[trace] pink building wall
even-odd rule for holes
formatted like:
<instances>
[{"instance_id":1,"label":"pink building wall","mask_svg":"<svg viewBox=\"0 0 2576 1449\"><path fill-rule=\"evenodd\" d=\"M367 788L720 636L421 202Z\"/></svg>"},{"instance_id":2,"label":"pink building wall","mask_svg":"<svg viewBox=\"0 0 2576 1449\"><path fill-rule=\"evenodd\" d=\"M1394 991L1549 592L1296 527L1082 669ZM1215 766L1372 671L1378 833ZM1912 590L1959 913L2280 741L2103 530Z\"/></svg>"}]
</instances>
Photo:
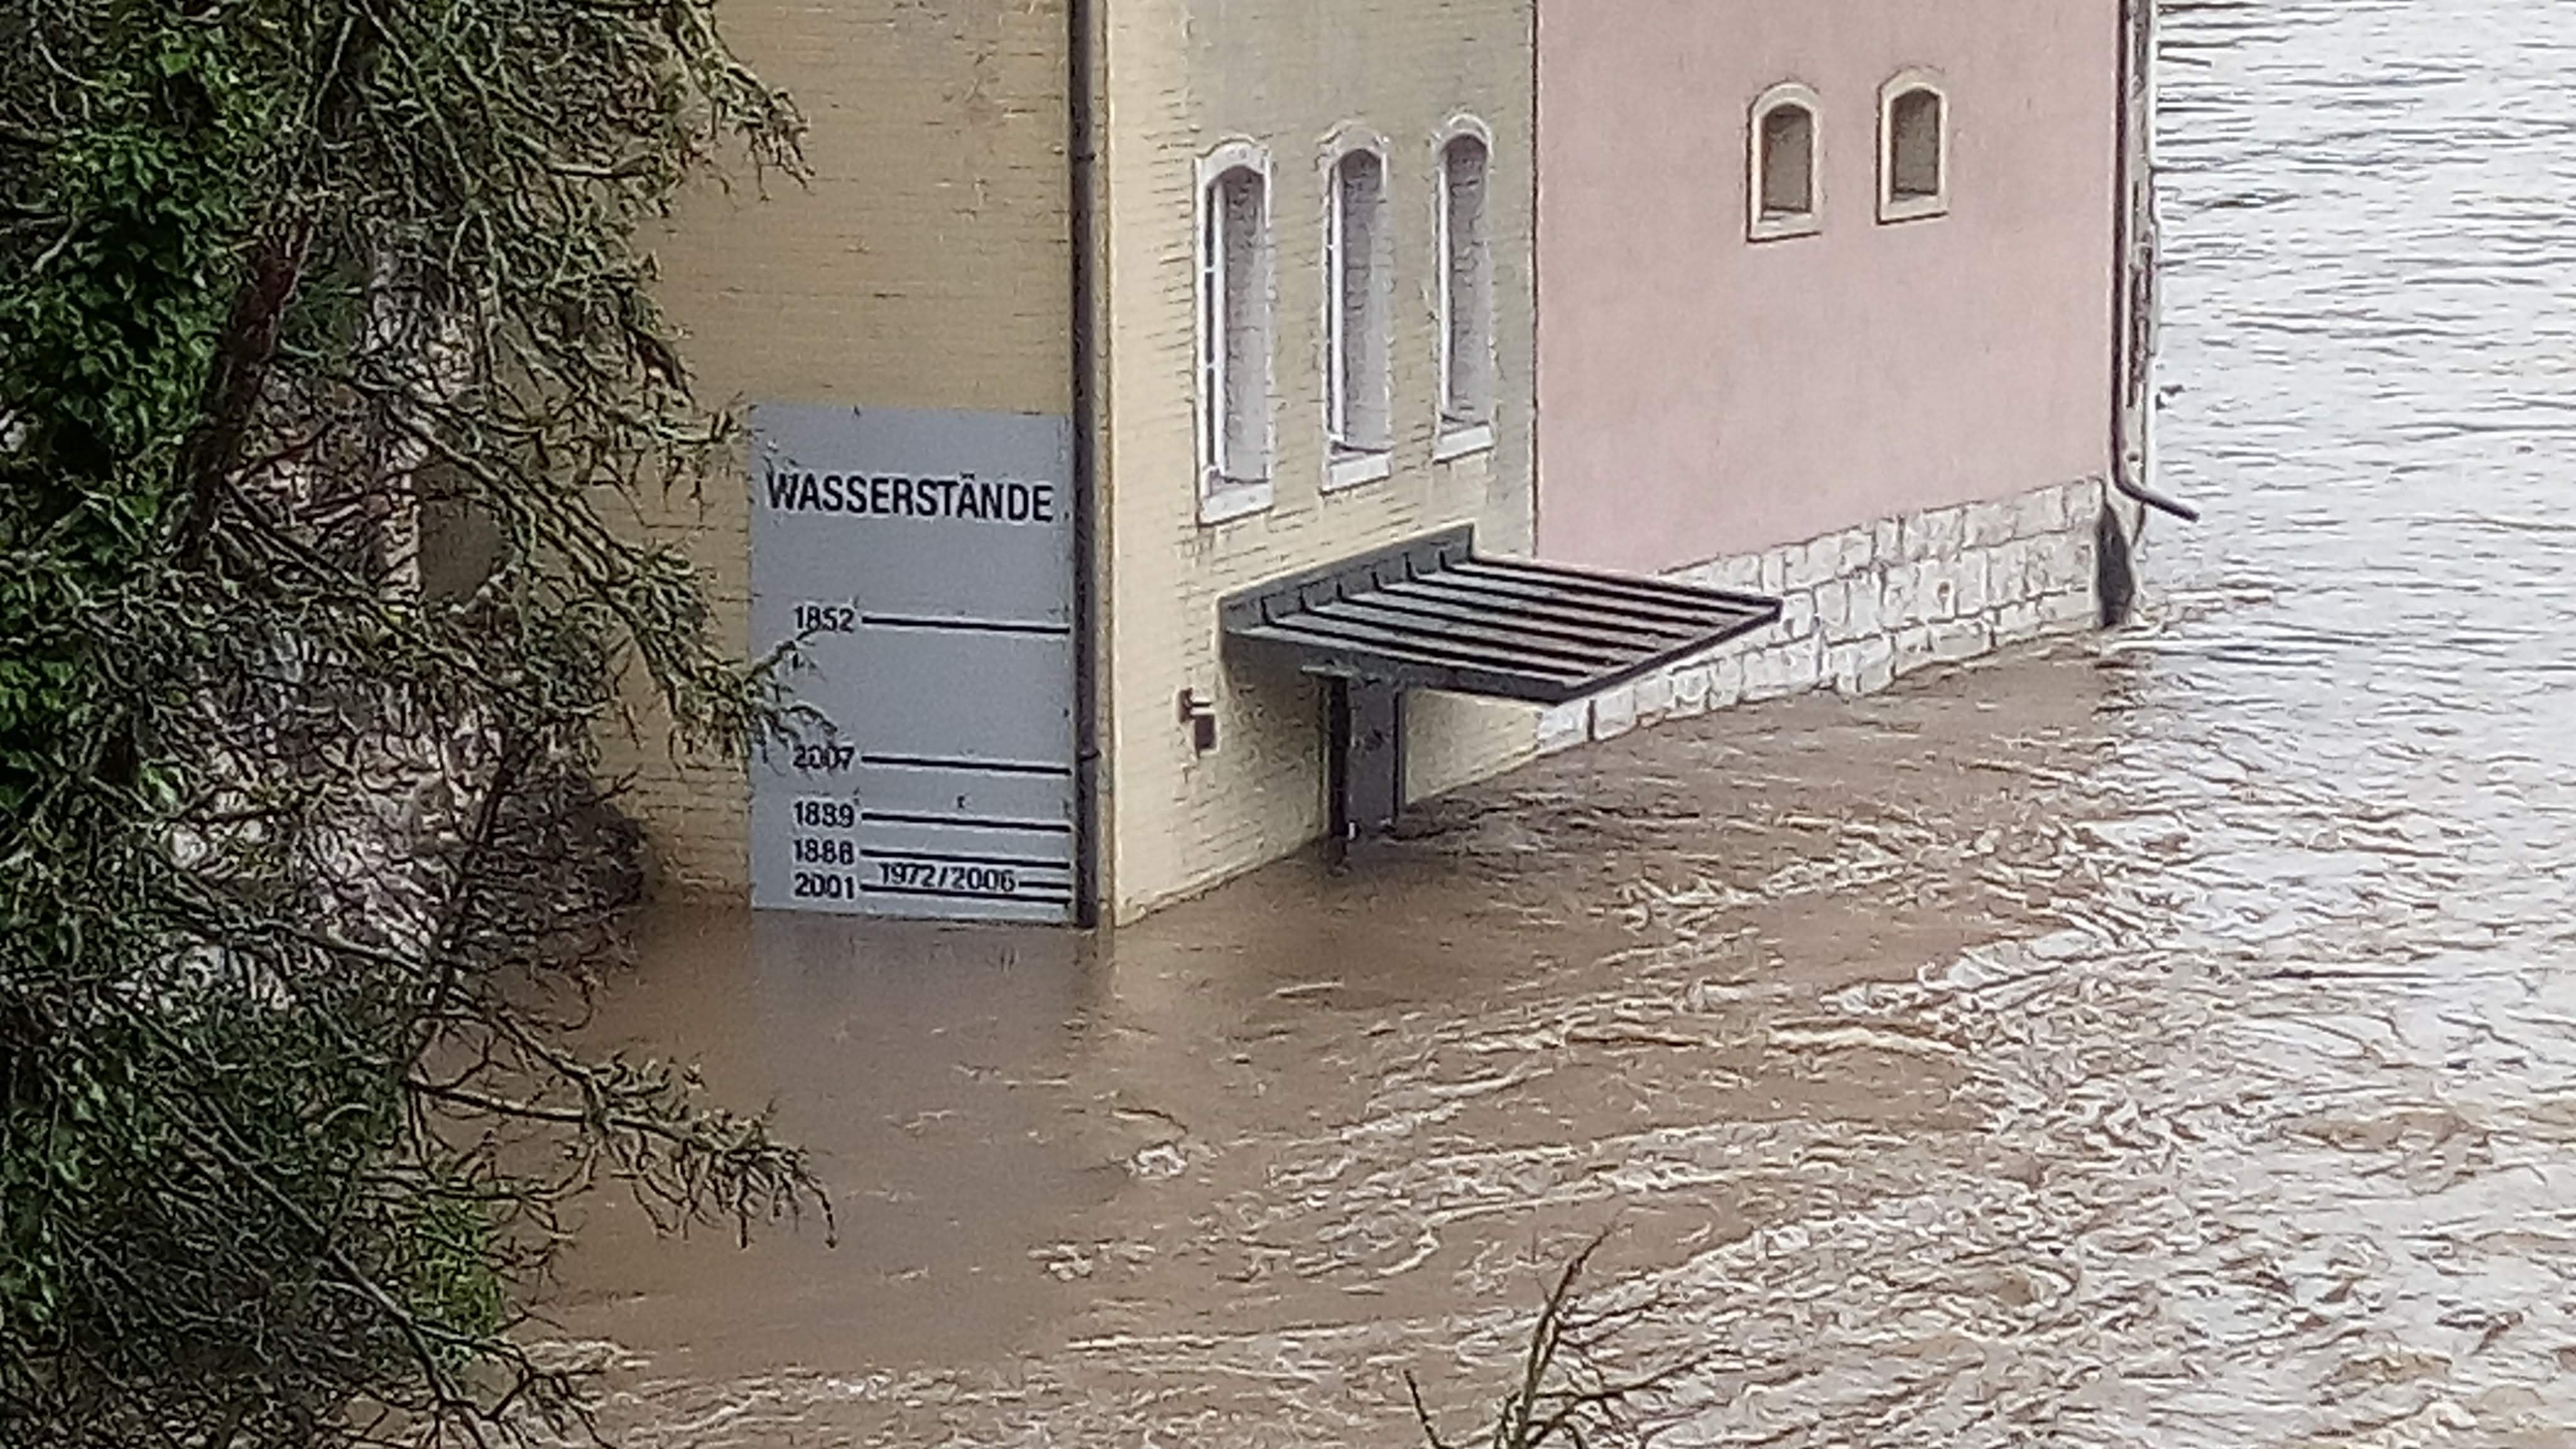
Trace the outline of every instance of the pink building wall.
<instances>
[{"instance_id":1,"label":"pink building wall","mask_svg":"<svg viewBox=\"0 0 2576 1449\"><path fill-rule=\"evenodd\" d=\"M2109 464L2119 0L2103 0L1543 0L1540 5L1539 546L1542 557L1654 572L1815 536L1878 517L2016 494L2105 472ZM1747 111L1759 93L1785 80L1819 91L1823 229L1819 236L1747 242ZM1877 221L1877 103L1881 83L1912 66L1940 71L1949 91L1953 132L1948 215L1886 226Z\"/></svg>"}]
</instances>

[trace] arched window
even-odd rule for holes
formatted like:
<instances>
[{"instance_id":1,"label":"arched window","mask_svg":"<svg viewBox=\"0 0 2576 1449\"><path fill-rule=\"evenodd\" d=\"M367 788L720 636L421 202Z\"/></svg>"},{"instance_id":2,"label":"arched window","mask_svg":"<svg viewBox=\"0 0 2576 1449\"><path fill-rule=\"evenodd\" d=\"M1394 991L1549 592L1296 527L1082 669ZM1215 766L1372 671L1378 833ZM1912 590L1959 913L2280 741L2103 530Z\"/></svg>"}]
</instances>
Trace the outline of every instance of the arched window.
<instances>
[{"instance_id":1,"label":"arched window","mask_svg":"<svg viewBox=\"0 0 2576 1449\"><path fill-rule=\"evenodd\" d=\"M1820 229L1821 208L1820 163L1820 103L1810 87L1786 82L1762 93L1752 109L1749 128L1751 159L1748 193L1748 235L1755 241L1811 234Z\"/></svg>"},{"instance_id":2,"label":"arched window","mask_svg":"<svg viewBox=\"0 0 2576 1449\"><path fill-rule=\"evenodd\" d=\"M1882 89L1880 105L1880 221L1894 222L1944 214L1948 209L1949 123L1947 94L1937 77L1926 71L1908 71L1890 80Z\"/></svg>"},{"instance_id":3,"label":"arched window","mask_svg":"<svg viewBox=\"0 0 2576 1449\"><path fill-rule=\"evenodd\" d=\"M1213 522L1266 506L1271 500L1270 456L1271 310L1268 163L1265 154L1246 141L1220 147L1200 163L1201 207L1199 246L1199 440L1202 521Z\"/></svg>"},{"instance_id":4,"label":"arched window","mask_svg":"<svg viewBox=\"0 0 2576 1449\"><path fill-rule=\"evenodd\" d=\"M1450 127L1440 147L1439 243L1441 332L1441 443L1435 452L1452 453L1490 442L1493 417L1494 285L1488 210L1491 146L1480 124L1463 119Z\"/></svg>"},{"instance_id":5,"label":"arched window","mask_svg":"<svg viewBox=\"0 0 2576 1449\"><path fill-rule=\"evenodd\" d=\"M1347 485L1387 475L1387 454L1392 445L1389 409L1389 348L1391 276L1385 197L1387 168L1381 144L1371 142L1342 148L1329 165L1324 262L1326 397L1329 485Z\"/></svg>"}]
</instances>

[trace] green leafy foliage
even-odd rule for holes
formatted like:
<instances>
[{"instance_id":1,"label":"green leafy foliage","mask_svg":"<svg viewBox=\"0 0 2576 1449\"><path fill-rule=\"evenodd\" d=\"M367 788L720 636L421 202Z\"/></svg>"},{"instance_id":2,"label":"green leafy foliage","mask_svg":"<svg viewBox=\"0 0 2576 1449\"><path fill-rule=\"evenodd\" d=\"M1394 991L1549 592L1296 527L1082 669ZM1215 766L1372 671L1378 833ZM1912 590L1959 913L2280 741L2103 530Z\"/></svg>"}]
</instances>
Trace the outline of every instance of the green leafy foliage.
<instances>
[{"instance_id":1,"label":"green leafy foliage","mask_svg":"<svg viewBox=\"0 0 2576 1449\"><path fill-rule=\"evenodd\" d=\"M608 1177L669 1220L753 1225L817 1202L803 1159L757 1119L710 1108L685 1070L580 1055L570 1029L613 936L631 835L593 786L596 740L626 693L659 701L694 750L740 750L774 717L769 680L716 647L706 595L686 562L610 522L636 489L693 490L734 439L694 398L653 303L639 236L689 177L732 153L759 169L796 167L797 117L725 50L705 0L20 0L0 8L0 1438L13 1445L436 1445L578 1419L581 1383L528 1353L516 1314L560 1235L557 1204Z\"/></svg>"}]
</instances>

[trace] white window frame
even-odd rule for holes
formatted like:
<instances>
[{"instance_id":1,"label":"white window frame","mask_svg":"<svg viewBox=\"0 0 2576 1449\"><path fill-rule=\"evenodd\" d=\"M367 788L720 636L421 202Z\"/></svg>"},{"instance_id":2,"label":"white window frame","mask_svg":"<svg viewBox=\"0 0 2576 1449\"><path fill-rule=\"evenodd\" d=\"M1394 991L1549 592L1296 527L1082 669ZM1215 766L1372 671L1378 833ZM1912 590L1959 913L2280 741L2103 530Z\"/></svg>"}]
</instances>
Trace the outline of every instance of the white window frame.
<instances>
[{"instance_id":1,"label":"white window frame","mask_svg":"<svg viewBox=\"0 0 2576 1449\"><path fill-rule=\"evenodd\" d=\"M1386 138L1358 128L1347 126L1329 138L1322 152L1320 176L1325 201L1322 278L1322 315L1325 449L1325 489L1333 491L1391 477L1393 441L1392 388L1392 166ZM1354 440L1350 430L1349 407L1353 400L1345 373L1347 365L1344 265L1347 220L1341 172L1344 165L1354 155L1370 155L1378 164L1377 233L1372 243L1379 374L1377 404L1381 435Z\"/></svg>"},{"instance_id":2,"label":"white window frame","mask_svg":"<svg viewBox=\"0 0 2576 1449\"><path fill-rule=\"evenodd\" d=\"M1498 291L1492 245L1494 180L1498 160L1492 129L1477 117L1463 114L1452 118L1435 137L1432 168L1436 240L1435 303L1437 312L1438 374L1434 407L1436 427L1434 462L1449 462L1494 448L1494 418L1499 390L1495 311ZM1474 140L1484 154L1483 198L1486 247L1482 260L1485 316L1482 329L1484 397L1480 401L1481 417L1454 414L1450 405L1456 395L1455 252L1452 243L1451 185L1448 159L1452 145L1462 139Z\"/></svg>"},{"instance_id":3,"label":"white window frame","mask_svg":"<svg viewBox=\"0 0 2576 1449\"><path fill-rule=\"evenodd\" d=\"M1825 141L1824 110L1818 93L1806 84L1792 81L1777 84L1760 93L1749 110L1747 142L1747 238L1759 242L1820 234L1825 205L1823 156ZM1764 141L1769 119L1776 111L1795 106L1809 117L1808 210L1801 212L1766 213L1770 157Z\"/></svg>"},{"instance_id":4,"label":"white window frame","mask_svg":"<svg viewBox=\"0 0 2576 1449\"><path fill-rule=\"evenodd\" d=\"M1274 248L1275 182L1269 153L1256 141L1237 139L1222 143L1200 158L1196 171L1194 304L1198 517L1203 524L1215 524L1270 508L1276 498L1272 476L1276 454L1272 362L1275 349ZM1266 319L1257 401L1261 442L1258 474L1249 476L1230 474L1224 412L1229 362L1224 325L1229 303L1224 289L1224 257L1215 192L1220 180L1237 171L1251 172L1259 181L1261 206L1255 250L1255 269Z\"/></svg>"},{"instance_id":5,"label":"white window frame","mask_svg":"<svg viewBox=\"0 0 2576 1449\"><path fill-rule=\"evenodd\" d=\"M1901 71L1880 88L1878 111L1879 143L1878 220L1884 224L1946 215L1950 208L1953 123L1950 92L1944 79L1936 71L1919 68ZM1895 191L1895 105L1900 99L1919 93L1930 93L1938 106L1937 187L1929 195L1901 197Z\"/></svg>"}]
</instances>

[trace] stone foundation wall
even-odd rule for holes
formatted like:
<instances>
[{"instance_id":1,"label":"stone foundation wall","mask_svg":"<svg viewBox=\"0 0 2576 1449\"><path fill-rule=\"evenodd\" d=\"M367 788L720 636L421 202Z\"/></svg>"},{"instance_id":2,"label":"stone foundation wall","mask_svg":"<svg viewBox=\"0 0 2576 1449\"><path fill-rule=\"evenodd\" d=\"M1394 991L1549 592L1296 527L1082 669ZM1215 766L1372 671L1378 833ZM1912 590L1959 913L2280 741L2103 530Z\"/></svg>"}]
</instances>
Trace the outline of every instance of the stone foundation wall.
<instances>
[{"instance_id":1,"label":"stone foundation wall","mask_svg":"<svg viewBox=\"0 0 2576 1449\"><path fill-rule=\"evenodd\" d=\"M1926 666L1964 661L2017 642L2093 628L2099 621L2097 531L2106 502L2104 481L2092 477L2001 500L1952 506L1860 526L1753 554L1720 559L1666 575L1675 582L1779 597L1785 602L1780 622L1757 634L1600 696L1549 710L1539 721L1539 748L1544 751L1615 736L1645 724L1829 687L1851 697L1873 693Z\"/></svg>"}]
</instances>

